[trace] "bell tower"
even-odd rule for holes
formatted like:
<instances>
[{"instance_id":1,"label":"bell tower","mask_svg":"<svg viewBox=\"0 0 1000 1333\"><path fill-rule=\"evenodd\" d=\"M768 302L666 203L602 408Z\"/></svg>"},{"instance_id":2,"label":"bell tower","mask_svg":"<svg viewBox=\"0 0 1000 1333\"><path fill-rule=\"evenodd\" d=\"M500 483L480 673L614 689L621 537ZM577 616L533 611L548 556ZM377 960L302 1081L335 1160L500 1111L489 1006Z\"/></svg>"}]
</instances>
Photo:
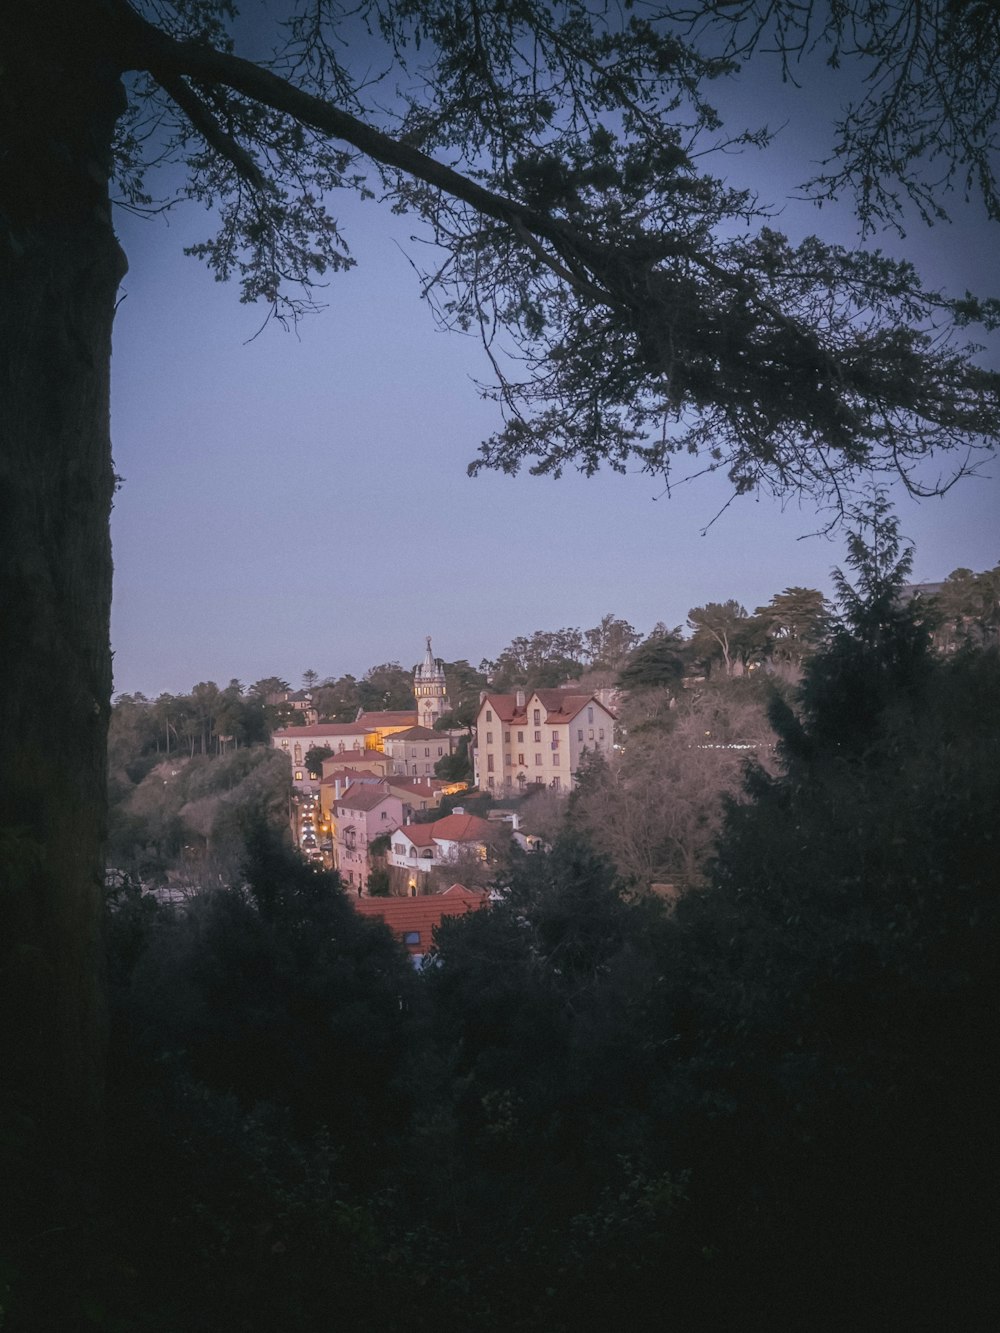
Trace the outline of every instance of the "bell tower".
<instances>
[{"instance_id":1,"label":"bell tower","mask_svg":"<svg viewBox=\"0 0 1000 1333\"><path fill-rule=\"evenodd\" d=\"M419 724L432 729L436 720L451 709L447 694L443 660L434 658L432 649L431 636L427 636L425 654L422 662L414 669L414 690Z\"/></svg>"}]
</instances>

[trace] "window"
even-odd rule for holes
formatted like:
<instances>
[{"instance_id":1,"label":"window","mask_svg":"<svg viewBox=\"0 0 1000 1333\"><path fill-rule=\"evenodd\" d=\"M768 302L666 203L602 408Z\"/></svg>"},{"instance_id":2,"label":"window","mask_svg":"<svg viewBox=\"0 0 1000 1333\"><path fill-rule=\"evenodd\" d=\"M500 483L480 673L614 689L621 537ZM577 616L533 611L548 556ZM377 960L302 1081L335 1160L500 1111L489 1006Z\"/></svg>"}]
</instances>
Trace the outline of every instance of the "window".
<instances>
[{"instance_id":1,"label":"window","mask_svg":"<svg viewBox=\"0 0 1000 1333\"><path fill-rule=\"evenodd\" d=\"M294 760L296 764L302 763L302 748L300 743L295 743L294 748Z\"/></svg>"},{"instance_id":2,"label":"window","mask_svg":"<svg viewBox=\"0 0 1000 1333\"><path fill-rule=\"evenodd\" d=\"M560 757L558 751L555 751L552 755L552 762L554 766L558 766L560 762Z\"/></svg>"},{"instance_id":3,"label":"window","mask_svg":"<svg viewBox=\"0 0 1000 1333\"><path fill-rule=\"evenodd\" d=\"M584 734L582 729L578 729L577 734L578 742L583 742L584 738Z\"/></svg>"},{"instance_id":4,"label":"window","mask_svg":"<svg viewBox=\"0 0 1000 1333\"><path fill-rule=\"evenodd\" d=\"M425 774L430 774L431 770L431 764L426 762L425 767Z\"/></svg>"},{"instance_id":5,"label":"window","mask_svg":"<svg viewBox=\"0 0 1000 1333\"><path fill-rule=\"evenodd\" d=\"M517 739L518 743L523 743L524 739L524 731L517 731Z\"/></svg>"},{"instance_id":6,"label":"window","mask_svg":"<svg viewBox=\"0 0 1000 1333\"><path fill-rule=\"evenodd\" d=\"M605 737L604 729L600 728L598 731L598 739L603 741Z\"/></svg>"},{"instance_id":7,"label":"window","mask_svg":"<svg viewBox=\"0 0 1000 1333\"><path fill-rule=\"evenodd\" d=\"M494 785L494 780L491 775L487 780L488 787L492 788Z\"/></svg>"},{"instance_id":8,"label":"window","mask_svg":"<svg viewBox=\"0 0 1000 1333\"><path fill-rule=\"evenodd\" d=\"M533 712L533 725L537 726L540 725L541 719L541 713L539 709L535 709Z\"/></svg>"},{"instance_id":9,"label":"window","mask_svg":"<svg viewBox=\"0 0 1000 1333\"><path fill-rule=\"evenodd\" d=\"M560 790L561 784L559 776L553 778L551 783L552 789L557 791Z\"/></svg>"},{"instance_id":10,"label":"window","mask_svg":"<svg viewBox=\"0 0 1000 1333\"><path fill-rule=\"evenodd\" d=\"M540 743L542 739L542 734L540 730L536 730L534 734L534 739L535 743Z\"/></svg>"},{"instance_id":11,"label":"window","mask_svg":"<svg viewBox=\"0 0 1000 1333\"><path fill-rule=\"evenodd\" d=\"M404 933L403 940L404 944L409 945L416 945L420 943L420 931L408 931Z\"/></svg>"},{"instance_id":12,"label":"window","mask_svg":"<svg viewBox=\"0 0 1000 1333\"><path fill-rule=\"evenodd\" d=\"M593 707L588 707L588 724L591 725L594 723L594 711Z\"/></svg>"},{"instance_id":13,"label":"window","mask_svg":"<svg viewBox=\"0 0 1000 1333\"><path fill-rule=\"evenodd\" d=\"M295 780L299 781L302 780L303 775L301 770L295 771Z\"/></svg>"},{"instance_id":14,"label":"window","mask_svg":"<svg viewBox=\"0 0 1000 1333\"><path fill-rule=\"evenodd\" d=\"M437 746L437 753L438 757L442 757L444 752L442 746Z\"/></svg>"},{"instance_id":15,"label":"window","mask_svg":"<svg viewBox=\"0 0 1000 1333\"><path fill-rule=\"evenodd\" d=\"M511 739L511 735L510 731L504 731L504 743L509 744Z\"/></svg>"},{"instance_id":16,"label":"window","mask_svg":"<svg viewBox=\"0 0 1000 1333\"><path fill-rule=\"evenodd\" d=\"M490 753L487 757L487 771L490 772L494 771L494 755Z\"/></svg>"},{"instance_id":17,"label":"window","mask_svg":"<svg viewBox=\"0 0 1000 1333\"><path fill-rule=\"evenodd\" d=\"M588 739L593 742L594 739L594 731L591 727L588 732Z\"/></svg>"},{"instance_id":18,"label":"window","mask_svg":"<svg viewBox=\"0 0 1000 1333\"><path fill-rule=\"evenodd\" d=\"M517 762L519 766L524 766L525 762L524 753L519 753L517 757Z\"/></svg>"},{"instance_id":19,"label":"window","mask_svg":"<svg viewBox=\"0 0 1000 1333\"><path fill-rule=\"evenodd\" d=\"M397 843L393 845L393 852L397 855L405 855L405 845L403 844Z\"/></svg>"},{"instance_id":20,"label":"window","mask_svg":"<svg viewBox=\"0 0 1000 1333\"><path fill-rule=\"evenodd\" d=\"M430 756L430 749L429 747L425 747L425 758L431 757Z\"/></svg>"},{"instance_id":21,"label":"window","mask_svg":"<svg viewBox=\"0 0 1000 1333\"><path fill-rule=\"evenodd\" d=\"M487 732L486 737L486 745L493 745L493 732Z\"/></svg>"},{"instance_id":22,"label":"window","mask_svg":"<svg viewBox=\"0 0 1000 1333\"><path fill-rule=\"evenodd\" d=\"M387 820L388 816L387 812L386 811L382 811L380 816L381 820Z\"/></svg>"},{"instance_id":23,"label":"window","mask_svg":"<svg viewBox=\"0 0 1000 1333\"><path fill-rule=\"evenodd\" d=\"M416 757L416 747L410 747L410 757L412 758Z\"/></svg>"},{"instance_id":24,"label":"window","mask_svg":"<svg viewBox=\"0 0 1000 1333\"><path fill-rule=\"evenodd\" d=\"M493 715L491 710L486 710L486 721L490 724L493 720Z\"/></svg>"},{"instance_id":25,"label":"window","mask_svg":"<svg viewBox=\"0 0 1000 1333\"><path fill-rule=\"evenodd\" d=\"M536 753L534 757L535 766L542 766L542 756L540 753Z\"/></svg>"},{"instance_id":26,"label":"window","mask_svg":"<svg viewBox=\"0 0 1000 1333\"><path fill-rule=\"evenodd\" d=\"M508 751L505 755L505 766L512 766L512 756Z\"/></svg>"},{"instance_id":27,"label":"window","mask_svg":"<svg viewBox=\"0 0 1000 1333\"><path fill-rule=\"evenodd\" d=\"M288 750L288 740L281 740L281 746L284 750Z\"/></svg>"}]
</instances>

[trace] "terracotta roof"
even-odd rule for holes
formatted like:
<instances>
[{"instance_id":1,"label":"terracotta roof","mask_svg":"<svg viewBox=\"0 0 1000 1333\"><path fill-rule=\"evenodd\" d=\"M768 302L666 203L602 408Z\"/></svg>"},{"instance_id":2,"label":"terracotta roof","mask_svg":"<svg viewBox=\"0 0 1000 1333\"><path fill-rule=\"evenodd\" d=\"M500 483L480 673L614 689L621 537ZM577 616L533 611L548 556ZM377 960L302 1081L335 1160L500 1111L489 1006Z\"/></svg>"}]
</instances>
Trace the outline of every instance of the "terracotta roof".
<instances>
[{"instance_id":1,"label":"terracotta roof","mask_svg":"<svg viewBox=\"0 0 1000 1333\"><path fill-rule=\"evenodd\" d=\"M385 780L382 776L368 772L363 772L349 768L344 768L333 771L321 779L320 785L334 785L337 781L351 783L382 784Z\"/></svg>"},{"instance_id":2,"label":"terracotta roof","mask_svg":"<svg viewBox=\"0 0 1000 1333\"><path fill-rule=\"evenodd\" d=\"M440 740L442 733L423 726L417 725L395 733L386 740L395 741Z\"/></svg>"},{"instance_id":3,"label":"terracotta roof","mask_svg":"<svg viewBox=\"0 0 1000 1333\"><path fill-rule=\"evenodd\" d=\"M434 837L433 830L435 825L428 823L412 823L398 827L393 833L404 833L415 847L429 847L433 845Z\"/></svg>"},{"instance_id":4,"label":"terracotta roof","mask_svg":"<svg viewBox=\"0 0 1000 1333\"><path fill-rule=\"evenodd\" d=\"M274 738L289 739L328 737L326 736L341 737L351 735L363 735L372 729L359 723L331 723L314 724L298 727L291 727L275 730L272 734Z\"/></svg>"},{"instance_id":5,"label":"terracotta roof","mask_svg":"<svg viewBox=\"0 0 1000 1333\"><path fill-rule=\"evenodd\" d=\"M479 709L489 706L501 722L510 724L527 723L528 712L532 698L537 698L546 714L544 723L548 725L571 722L586 705L595 704L613 717L613 713L593 694L587 694L573 688L559 689L539 689L526 694L526 701L523 707L518 708L516 694L488 694Z\"/></svg>"},{"instance_id":6,"label":"terracotta roof","mask_svg":"<svg viewBox=\"0 0 1000 1333\"><path fill-rule=\"evenodd\" d=\"M444 917L458 915L481 908L489 903L487 896L455 885L446 898L442 895L427 895L414 898L361 898L349 894L357 912L365 916L381 918L404 943L411 954L425 954L433 946L433 930Z\"/></svg>"},{"instance_id":7,"label":"terracotta roof","mask_svg":"<svg viewBox=\"0 0 1000 1333\"><path fill-rule=\"evenodd\" d=\"M396 726L403 727L417 725L418 717L416 710L407 711L381 711L361 712L357 720L358 726L374 730L384 726Z\"/></svg>"},{"instance_id":8,"label":"terracotta roof","mask_svg":"<svg viewBox=\"0 0 1000 1333\"><path fill-rule=\"evenodd\" d=\"M375 808L385 799L391 799L391 795L386 787L382 783L376 784L353 784L336 803L337 807L351 810L368 811Z\"/></svg>"},{"instance_id":9,"label":"terracotta roof","mask_svg":"<svg viewBox=\"0 0 1000 1333\"><path fill-rule=\"evenodd\" d=\"M387 756L382 751L356 748L338 752L328 757L325 762L335 759L339 762L348 766L352 763L370 762L379 762L386 765L389 761Z\"/></svg>"},{"instance_id":10,"label":"terracotta roof","mask_svg":"<svg viewBox=\"0 0 1000 1333\"><path fill-rule=\"evenodd\" d=\"M496 830L495 825L477 816L468 814L451 814L437 821L430 826L435 840L478 842L494 839Z\"/></svg>"}]
</instances>

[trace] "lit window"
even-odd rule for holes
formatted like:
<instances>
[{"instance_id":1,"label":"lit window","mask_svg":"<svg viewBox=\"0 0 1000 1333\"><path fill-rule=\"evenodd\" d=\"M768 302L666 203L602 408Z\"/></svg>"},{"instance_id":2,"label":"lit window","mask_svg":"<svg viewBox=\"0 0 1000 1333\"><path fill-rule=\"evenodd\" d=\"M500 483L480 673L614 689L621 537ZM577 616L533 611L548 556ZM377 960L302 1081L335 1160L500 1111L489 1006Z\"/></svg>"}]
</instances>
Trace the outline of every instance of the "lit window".
<instances>
[{"instance_id":1,"label":"lit window","mask_svg":"<svg viewBox=\"0 0 1000 1333\"><path fill-rule=\"evenodd\" d=\"M295 780L299 781L302 780L303 775L301 770L295 772Z\"/></svg>"}]
</instances>

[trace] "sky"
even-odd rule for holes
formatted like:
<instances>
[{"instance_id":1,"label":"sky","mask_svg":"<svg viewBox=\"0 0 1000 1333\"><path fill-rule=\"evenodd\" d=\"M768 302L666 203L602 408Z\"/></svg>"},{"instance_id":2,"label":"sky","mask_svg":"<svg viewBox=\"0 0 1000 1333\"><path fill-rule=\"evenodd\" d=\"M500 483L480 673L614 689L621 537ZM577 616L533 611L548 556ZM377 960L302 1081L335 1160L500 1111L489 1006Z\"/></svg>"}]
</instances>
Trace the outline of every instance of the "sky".
<instances>
[{"instance_id":1,"label":"sky","mask_svg":"<svg viewBox=\"0 0 1000 1333\"><path fill-rule=\"evenodd\" d=\"M393 659L408 667L422 657L426 635L445 660L493 658L517 635L566 626L590 628L610 611L646 634L656 622L682 624L693 606L734 598L752 610L789 585L832 591L831 568L843 564L843 534L823 535L826 519L808 504L742 496L731 504L726 479L712 476L671 491L640 471L561 479L465 473L481 442L500 425L497 407L480 397L476 384L490 376L477 340L436 328L411 265L413 223L349 196L339 211L358 267L333 277L323 297L328 307L289 333L240 301L236 286L220 283L182 248L211 234L211 216L191 203L155 221L119 213L116 226L130 263L116 320L112 377L112 430L116 471L124 478L113 511L115 693L186 693L195 682L282 676L296 686L307 669L331 678ZM747 95L745 87L719 97L785 128L767 155L726 159L733 183L753 185L782 211L777 224L794 236L811 232L852 245L855 233L851 212L784 201L821 153L838 88L831 82L802 97L766 78ZM988 569L1000 560L1000 462L941 497L919 502L893 491L904 535L915 544L914 581L938 580L957 567ZM972 208L959 208L956 223L877 243L914 259L925 278L954 291L990 286L997 235Z\"/></svg>"}]
</instances>

